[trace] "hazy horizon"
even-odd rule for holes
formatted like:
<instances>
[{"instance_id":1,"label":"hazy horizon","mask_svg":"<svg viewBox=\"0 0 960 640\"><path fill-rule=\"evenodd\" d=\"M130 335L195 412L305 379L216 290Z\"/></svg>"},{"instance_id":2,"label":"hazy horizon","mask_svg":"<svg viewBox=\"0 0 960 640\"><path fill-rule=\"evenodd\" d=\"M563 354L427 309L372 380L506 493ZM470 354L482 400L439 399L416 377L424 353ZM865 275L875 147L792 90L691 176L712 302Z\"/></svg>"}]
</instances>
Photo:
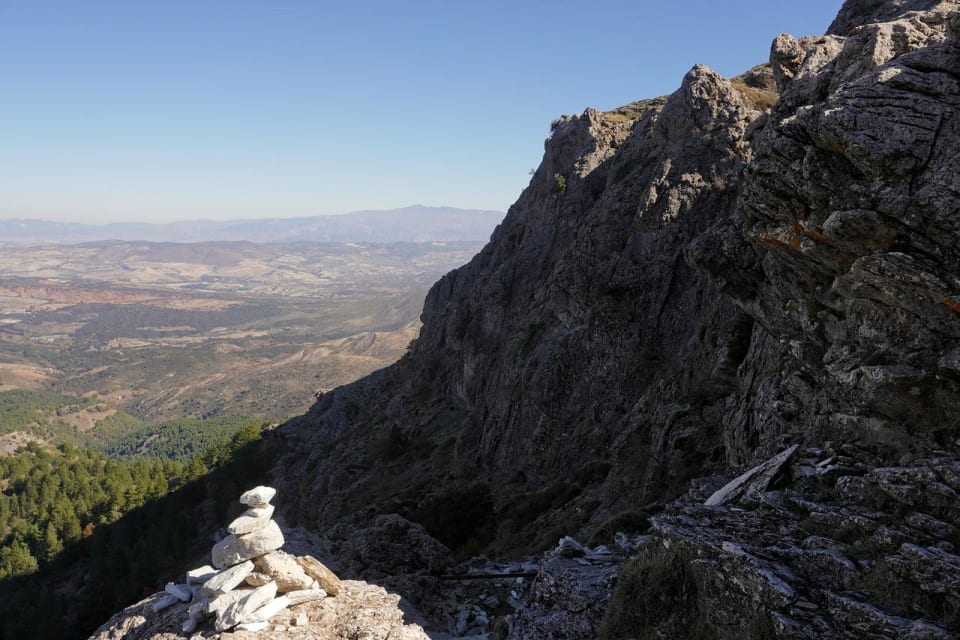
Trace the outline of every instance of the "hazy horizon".
<instances>
[{"instance_id":1,"label":"hazy horizon","mask_svg":"<svg viewBox=\"0 0 960 640\"><path fill-rule=\"evenodd\" d=\"M455 207L443 205L427 205L418 203L396 207L369 209L362 209L329 213L319 213L306 215L250 216L243 217L203 218L204 217L174 219L157 221L130 219L121 219L106 221L96 221L90 222L76 218L60 219L7 215L0 214L0 221L8 222L27 221L72 224L81 224L93 226L104 226L116 224L139 224L160 226L181 223L223 223L268 220L290 220L328 217L349 216L353 214L376 213L391 213L405 210L422 209L452 209L464 211L481 211L505 214L506 210L490 209L483 209L475 207Z\"/></svg>"},{"instance_id":2,"label":"hazy horizon","mask_svg":"<svg viewBox=\"0 0 960 640\"><path fill-rule=\"evenodd\" d=\"M590 6L564 1L515 3L497 0L480 5L419 0L403 4L375 1L360 5L309 1L223 0L132 3L121 0L7 0L0 4L0 70L6 82L0 113L7 131L0 155L0 218L94 223L311 217L431 202L453 207L505 211L527 184L530 170L539 164L551 120L592 107L603 110L674 91L693 64L702 63L729 77L767 60L771 40L784 30L799 35L822 34L842 4L839 0L820 0L776 6L755 0L730 5L693 0L645 9L644 3L609 0Z\"/></svg>"}]
</instances>

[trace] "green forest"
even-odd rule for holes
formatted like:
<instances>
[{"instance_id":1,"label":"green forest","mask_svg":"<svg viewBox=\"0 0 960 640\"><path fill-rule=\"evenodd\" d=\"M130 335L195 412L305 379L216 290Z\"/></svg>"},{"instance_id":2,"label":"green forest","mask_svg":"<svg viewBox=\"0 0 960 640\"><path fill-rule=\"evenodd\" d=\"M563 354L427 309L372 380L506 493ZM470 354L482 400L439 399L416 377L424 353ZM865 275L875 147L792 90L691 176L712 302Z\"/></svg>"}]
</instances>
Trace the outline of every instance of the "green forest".
<instances>
[{"instance_id":1,"label":"green forest","mask_svg":"<svg viewBox=\"0 0 960 640\"><path fill-rule=\"evenodd\" d=\"M5 613L0 618L0 637L83 638L115 611L161 587L156 578L191 562L204 551L196 545L226 519L229 509L237 509L236 496L268 471L271 456L262 452L261 427L253 423L185 461L146 456L115 460L99 452L63 444L54 448L35 442L0 460L0 598Z\"/></svg>"},{"instance_id":2,"label":"green forest","mask_svg":"<svg viewBox=\"0 0 960 640\"><path fill-rule=\"evenodd\" d=\"M186 417L153 425L100 400L34 390L0 391L0 444L6 445L0 461L0 638L85 638L113 612L163 586L155 581L210 551L196 546L227 519L227 510L236 508L235 498L268 470L271 457L255 453L262 450L261 435L269 423L249 417L218 416L206 419Z\"/></svg>"},{"instance_id":3,"label":"green forest","mask_svg":"<svg viewBox=\"0 0 960 640\"><path fill-rule=\"evenodd\" d=\"M65 444L96 450L113 457L148 456L173 460L185 460L203 452L253 424L264 426L263 420L242 416L221 416L205 419L187 417L155 424L140 419L96 400L67 396L45 391L25 390L0 391L0 434L18 431L30 434L55 445ZM74 419L85 412L98 417L92 429L81 431L74 426Z\"/></svg>"},{"instance_id":4,"label":"green forest","mask_svg":"<svg viewBox=\"0 0 960 640\"><path fill-rule=\"evenodd\" d=\"M229 458L233 451L259 436L261 427L251 424L230 436L209 444L205 451L185 460L173 460L162 457L137 457L125 460L112 460L102 453L63 444L53 449L34 441L12 455L0 458L0 578L7 576L29 574L53 562L66 547L93 535L98 527L117 521L124 513L162 496L181 485L199 477Z\"/></svg>"}]
</instances>

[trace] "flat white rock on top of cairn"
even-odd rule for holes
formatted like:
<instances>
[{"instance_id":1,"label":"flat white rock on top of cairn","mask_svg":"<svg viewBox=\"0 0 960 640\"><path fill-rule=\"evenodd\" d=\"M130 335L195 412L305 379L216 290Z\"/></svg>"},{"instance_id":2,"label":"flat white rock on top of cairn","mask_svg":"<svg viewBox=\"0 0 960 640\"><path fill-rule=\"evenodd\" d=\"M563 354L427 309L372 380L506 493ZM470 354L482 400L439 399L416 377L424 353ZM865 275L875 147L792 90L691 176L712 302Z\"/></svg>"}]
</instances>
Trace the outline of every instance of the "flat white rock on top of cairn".
<instances>
[{"instance_id":1,"label":"flat white rock on top of cairn","mask_svg":"<svg viewBox=\"0 0 960 640\"><path fill-rule=\"evenodd\" d=\"M276 489L264 486L259 486L247 491L241 495L239 503L250 506L264 506L269 504L272 499L276 494Z\"/></svg>"}]
</instances>

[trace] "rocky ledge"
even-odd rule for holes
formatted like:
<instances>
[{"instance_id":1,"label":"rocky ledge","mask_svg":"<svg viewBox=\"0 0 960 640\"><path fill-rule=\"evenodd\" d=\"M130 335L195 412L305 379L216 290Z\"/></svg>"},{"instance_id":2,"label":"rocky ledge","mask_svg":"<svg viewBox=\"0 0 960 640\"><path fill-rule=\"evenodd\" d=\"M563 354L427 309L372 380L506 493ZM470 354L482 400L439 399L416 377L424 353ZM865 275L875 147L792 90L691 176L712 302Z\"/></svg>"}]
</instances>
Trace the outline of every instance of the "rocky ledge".
<instances>
[{"instance_id":1,"label":"rocky ledge","mask_svg":"<svg viewBox=\"0 0 960 640\"><path fill-rule=\"evenodd\" d=\"M211 554L212 566L207 565L187 571L185 584L168 583L163 593L156 594L114 616L92 636L93 640L182 638L184 633L204 638L235 637L275 637L307 639L387 637L406 640L423 640L427 638L420 626L405 624L399 596L389 594L382 588L362 582L342 581L328 568L310 555L289 555L280 550L285 541L281 529L272 518L274 508L270 503L276 493L275 488L259 486L244 493L239 500L248 510L228 525L229 534L214 545Z\"/></svg>"},{"instance_id":2,"label":"rocky ledge","mask_svg":"<svg viewBox=\"0 0 960 640\"><path fill-rule=\"evenodd\" d=\"M687 496L653 519L654 543L642 554L641 563L656 555L678 582L686 582L681 601L642 624L670 637L688 630L693 619L720 639L751 637L787 639L902 638L938 640L957 637L960 627L960 460L941 451L919 459L909 455L889 465L877 451L856 444L828 445L819 448L794 446L721 487L722 479L705 479L696 483ZM661 584L650 590L661 594L670 589ZM620 588L635 588L642 578Z\"/></svg>"}]
</instances>

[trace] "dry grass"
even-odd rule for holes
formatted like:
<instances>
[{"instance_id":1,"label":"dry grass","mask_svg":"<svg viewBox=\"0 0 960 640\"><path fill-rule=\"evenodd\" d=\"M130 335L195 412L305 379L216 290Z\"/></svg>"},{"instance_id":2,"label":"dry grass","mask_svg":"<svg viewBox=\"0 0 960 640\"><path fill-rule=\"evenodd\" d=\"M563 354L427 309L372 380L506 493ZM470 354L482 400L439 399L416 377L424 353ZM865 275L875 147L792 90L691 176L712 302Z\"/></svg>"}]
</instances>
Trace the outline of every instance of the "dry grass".
<instances>
[{"instance_id":1,"label":"dry grass","mask_svg":"<svg viewBox=\"0 0 960 640\"><path fill-rule=\"evenodd\" d=\"M773 106L779 98L779 94L775 91L768 89L752 87L739 80L735 79L731 81L731 85L743 94L746 99L760 110L766 110Z\"/></svg>"}]
</instances>

